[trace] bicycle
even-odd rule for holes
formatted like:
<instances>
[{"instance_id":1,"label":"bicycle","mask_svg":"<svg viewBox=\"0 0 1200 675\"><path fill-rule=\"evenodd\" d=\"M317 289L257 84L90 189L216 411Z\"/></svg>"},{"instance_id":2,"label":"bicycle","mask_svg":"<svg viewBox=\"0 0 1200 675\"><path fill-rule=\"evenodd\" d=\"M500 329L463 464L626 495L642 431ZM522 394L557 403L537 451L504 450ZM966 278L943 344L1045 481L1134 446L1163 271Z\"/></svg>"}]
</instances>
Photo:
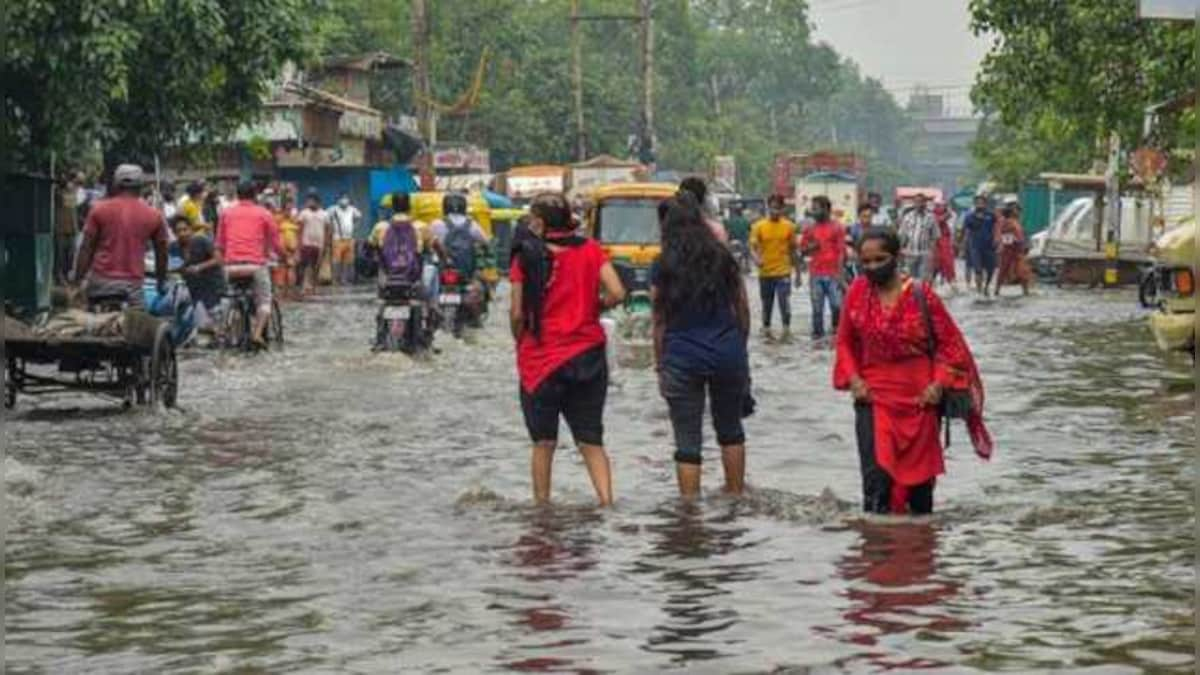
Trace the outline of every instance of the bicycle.
<instances>
[{"instance_id":1,"label":"bicycle","mask_svg":"<svg viewBox=\"0 0 1200 675\"><path fill-rule=\"evenodd\" d=\"M239 277L229 279L229 289L223 296L228 302L223 323L223 342L224 348L250 352L256 349L252 339L254 319L257 311L253 286L254 282L253 277ZM269 345L283 346L284 332L281 308L277 299L272 296L271 311L264 337Z\"/></svg>"}]
</instances>

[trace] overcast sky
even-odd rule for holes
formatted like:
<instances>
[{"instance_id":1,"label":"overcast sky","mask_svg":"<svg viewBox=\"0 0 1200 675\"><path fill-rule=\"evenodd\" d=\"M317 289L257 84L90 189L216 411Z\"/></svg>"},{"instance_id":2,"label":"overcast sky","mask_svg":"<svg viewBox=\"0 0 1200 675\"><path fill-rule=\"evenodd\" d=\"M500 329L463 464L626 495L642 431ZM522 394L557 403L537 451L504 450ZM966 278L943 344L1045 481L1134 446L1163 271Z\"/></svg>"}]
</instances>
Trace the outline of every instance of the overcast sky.
<instances>
[{"instance_id":1,"label":"overcast sky","mask_svg":"<svg viewBox=\"0 0 1200 675\"><path fill-rule=\"evenodd\" d=\"M815 39L819 42L827 42L843 55L857 62L864 74L881 79L903 105L916 84L926 84L936 93L946 96L948 105L959 112L969 112L969 89L980 61L987 50L987 42L977 38L969 31L968 0L809 0L811 21L816 25Z\"/></svg>"}]
</instances>

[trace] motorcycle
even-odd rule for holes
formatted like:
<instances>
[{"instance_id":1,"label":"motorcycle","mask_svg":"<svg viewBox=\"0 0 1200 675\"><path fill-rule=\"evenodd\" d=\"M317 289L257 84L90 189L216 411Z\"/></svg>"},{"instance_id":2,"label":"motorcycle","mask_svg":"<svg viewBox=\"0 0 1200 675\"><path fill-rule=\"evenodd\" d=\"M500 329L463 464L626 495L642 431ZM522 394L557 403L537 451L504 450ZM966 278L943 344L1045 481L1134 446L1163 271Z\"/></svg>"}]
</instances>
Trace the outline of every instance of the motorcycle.
<instances>
[{"instance_id":1,"label":"motorcycle","mask_svg":"<svg viewBox=\"0 0 1200 675\"><path fill-rule=\"evenodd\" d=\"M441 315L454 337L461 338L465 328L478 325L480 320L478 309L481 301L479 297L480 291L477 284L454 268L448 267L440 271L440 293L438 297L438 303L441 309Z\"/></svg>"},{"instance_id":2,"label":"motorcycle","mask_svg":"<svg viewBox=\"0 0 1200 675\"><path fill-rule=\"evenodd\" d=\"M376 350L392 352L397 351L412 355L432 349L434 318L428 308L420 285L411 283L396 283L383 286L378 293L381 303L377 316L377 333Z\"/></svg>"}]
</instances>

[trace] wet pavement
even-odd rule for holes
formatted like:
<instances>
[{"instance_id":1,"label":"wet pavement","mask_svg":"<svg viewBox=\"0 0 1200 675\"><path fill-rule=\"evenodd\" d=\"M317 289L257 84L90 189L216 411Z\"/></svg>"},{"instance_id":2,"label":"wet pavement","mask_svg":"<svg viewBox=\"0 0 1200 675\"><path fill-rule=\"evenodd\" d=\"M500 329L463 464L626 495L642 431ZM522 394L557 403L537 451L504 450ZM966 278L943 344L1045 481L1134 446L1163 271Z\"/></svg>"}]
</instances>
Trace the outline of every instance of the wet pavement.
<instances>
[{"instance_id":1,"label":"wet pavement","mask_svg":"<svg viewBox=\"0 0 1200 675\"><path fill-rule=\"evenodd\" d=\"M282 352L253 357L191 352L181 363L180 412L134 413L84 398L26 399L3 422L7 439L6 653L9 673L133 673L643 672L671 668L690 673L761 672L981 671L1190 672L1193 652L1193 389L1190 360L1158 354L1132 294L1041 289L1036 297L984 303L963 295L948 300L977 354L989 393L988 417L998 448L992 464L977 462L960 427L937 493L938 515L930 522L861 520L856 513L858 476L851 407L830 385L831 353L798 338L792 345L753 344L752 356L758 412L748 423L750 495L737 501L718 496L719 460L706 450L704 501L686 506L676 498L667 416L650 371L622 366L615 375L607 417L618 505L611 511L596 510L582 464L569 448L559 450L552 507L530 506L526 440L517 405L514 363L501 302L483 331L461 344L439 335L443 352L427 362L368 352L374 306L368 293L334 294L284 309L289 343ZM797 327L807 327L807 292L794 297Z\"/></svg>"}]
</instances>

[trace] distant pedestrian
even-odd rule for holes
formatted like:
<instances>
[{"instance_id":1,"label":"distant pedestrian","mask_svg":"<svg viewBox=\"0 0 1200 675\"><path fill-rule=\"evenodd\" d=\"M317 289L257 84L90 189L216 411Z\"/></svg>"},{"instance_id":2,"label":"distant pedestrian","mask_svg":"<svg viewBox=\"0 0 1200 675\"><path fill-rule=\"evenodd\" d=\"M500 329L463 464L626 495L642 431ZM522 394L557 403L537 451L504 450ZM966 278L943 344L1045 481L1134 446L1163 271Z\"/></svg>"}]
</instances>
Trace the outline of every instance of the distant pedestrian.
<instances>
[{"instance_id":1,"label":"distant pedestrian","mask_svg":"<svg viewBox=\"0 0 1200 675\"><path fill-rule=\"evenodd\" d=\"M739 204L731 207L729 216L725 223L725 228L731 242L737 242L744 246L748 244L751 222L747 217L744 207Z\"/></svg>"},{"instance_id":2,"label":"distant pedestrian","mask_svg":"<svg viewBox=\"0 0 1200 675\"><path fill-rule=\"evenodd\" d=\"M785 204L782 195L772 195L768 201L769 215L752 226L750 237L751 251L759 266L759 281L764 335L769 340L775 339L772 333L772 315L776 301L779 307L784 339L790 338L791 311L790 297L797 229L796 225L784 215Z\"/></svg>"},{"instance_id":3,"label":"distant pedestrian","mask_svg":"<svg viewBox=\"0 0 1200 675\"><path fill-rule=\"evenodd\" d=\"M537 239L524 239L511 265L511 331L516 342L521 406L532 443L532 477L535 502L542 503L549 501L552 460L558 441L560 418L564 418L581 453L601 506L611 505L613 498L611 470L603 439L603 417L608 385L605 331L600 322L600 312L624 302L625 292L615 269L595 240L575 234L570 204L562 194L550 193L537 196L530 205L531 232L538 233Z\"/></svg>"},{"instance_id":4,"label":"distant pedestrian","mask_svg":"<svg viewBox=\"0 0 1200 675\"><path fill-rule=\"evenodd\" d=\"M899 231L904 261L911 276L917 280L928 281L932 279L934 270L934 255L938 238L938 231L935 219L928 208L927 197L923 194L917 194L914 199L914 207L902 218Z\"/></svg>"},{"instance_id":5,"label":"distant pedestrian","mask_svg":"<svg viewBox=\"0 0 1200 675\"><path fill-rule=\"evenodd\" d=\"M680 191L685 191L691 194L701 208L705 223L720 242L724 244L729 244L729 235L724 225L714 217L708 203L709 192L706 183L698 177L687 177L680 184Z\"/></svg>"},{"instance_id":6,"label":"distant pedestrian","mask_svg":"<svg viewBox=\"0 0 1200 675\"><path fill-rule=\"evenodd\" d=\"M979 294L987 296L997 267L996 236L996 220L986 195L977 195L974 202L974 210L965 217L963 223L963 239L966 249L968 266L971 271L976 290Z\"/></svg>"},{"instance_id":7,"label":"distant pedestrian","mask_svg":"<svg viewBox=\"0 0 1200 675\"><path fill-rule=\"evenodd\" d=\"M668 403L675 440L677 479L681 494L688 499L700 494L703 426L706 394L725 473L725 492L740 495L744 489L745 439L742 420L749 394L749 367L747 349L750 321L748 300L737 261L707 226L698 205L690 195L682 194L670 200L662 228L662 256L651 271L654 312L654 350L661 393Z\"/></svg>"},{"instance_id":8,"label":"distant pedestrian","mask_svg":"<svg viewBox=\"0 0 1200 675\"><path fill-rule=\"evenodd\" d=\"M363 219L358 207L353 206L347 194L343 193L339 196L337 204L328 211L329 224L332 230L332 261L334 282L341 285L353 285L356 276L355 263L355 235L359 228L359 221Z\"/></svg>"},{"instance_id":9,"label":"distant pedestrian","mask_svg":"<svg viewBox=\"0 0 1200 675\"><path fill-rule=\"evenodd\" d=\"M937 233L938 237L934 254L934 276L957 290L956 261L953 226L951 220L952 214L944 203L937 203L934 208L934 215L937 226Z\"/></svg>"},{"instance_id":10,"label":"distant pedestrian","mask_svg":"<svg viewBox=\"0 0 1200 675\"><path fill-rule=\"evenodd\" d=\"M856 280L848 292L845 316L839 329L833 378L836 389L850 391L854 397L857 441L862 475L863 507L867 513L932 513L935 482L944 471L944 449L941 436L942 402L958 416L964 417L977 455L989 459L993 444L983 421L984 391L971 351L947 309L930 285L901 275L898 264L901 247L896 235L886 229L874 228L865 234L858 248L864 276Z\"/></svg>"},{"instance_id":11,"label":"distant pedestrian","mask_svg":"<svg viewBox=\"0 0 1200 675\"><path fill-rule=\"evenodd\" d=\"M1004 285L1020 285L1024 296L1029 294L1032 274L1026 259L1024 228L1020 221L1021 211L1020 206L1016 203L1007 205L1003 210L1001 222L996 235L996 245L998 253L999 264L996 280L995 293L998 297Z\"/></svg>"},{"instance_id":12,"label":"distant pedestrian","mask_svg":"<svg viewBox=\"0 0 1200 675\"><path fill-rule=\"evenodd\" d=\"M295 279L305 295L313 293L317 283L322 254L328 243L330 235L327 215L321 207L319 194L311 191L307 194L305 206L298 215L301 249Z\"/></svg>"},{"instance_id":13,"label":"distant pedestrian","mask_svg":"<svg viewBox=\"0 0 1200 675\"><path fill-rule=\"evenodd\" d=\"M877 227L893 227L893 222L888 210L883 205L883 200L881 195L875 191L868 194L867 203L872 208L872 214L871 225Z\"/></svg>"},{"instance_id":14,"label":"distant pedestrian","mask_svg":"<svg viewBox=\"0 0 1200 675\"><path fill-rule=\"evenodd\" d=\"M832 219L830 200L825 196L815 196L812 201L814 224L801 235L799 245L800 252L809 257L810 293L812 305L812 340L825 339L824 311L827 303L831 313L833 333L836 333L841 313L844 284L844 272L846 241L845 231L841 224Z\"/></svg>"}]
</instances>

